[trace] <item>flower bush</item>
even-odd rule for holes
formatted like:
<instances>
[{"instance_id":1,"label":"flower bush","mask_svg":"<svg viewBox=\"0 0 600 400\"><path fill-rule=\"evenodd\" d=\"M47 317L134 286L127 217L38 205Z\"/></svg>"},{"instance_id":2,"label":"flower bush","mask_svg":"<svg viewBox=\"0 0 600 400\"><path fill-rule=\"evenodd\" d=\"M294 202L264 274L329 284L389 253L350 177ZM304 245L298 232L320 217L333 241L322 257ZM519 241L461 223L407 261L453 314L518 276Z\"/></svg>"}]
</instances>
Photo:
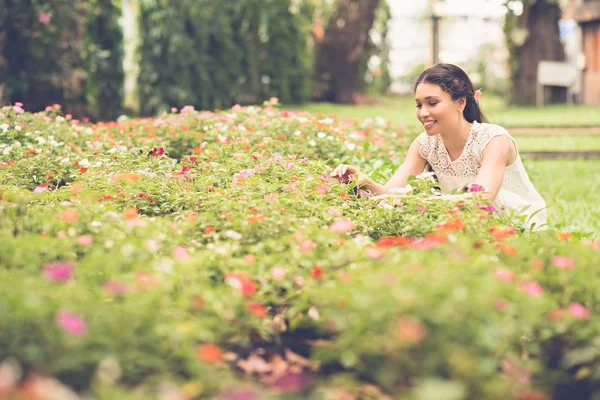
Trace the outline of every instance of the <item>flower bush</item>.
<instances>
[{"instance_id":1,"label":"flower bush","mask_svg":"<svg viewBox=\"0 0 600 400\"><path fill-rule=\"evenodd\" d=\"M436 185L429 173L414 177L393 202L381 201L329 175L338 162L353 164L379 181L387 180L400 164L413 137L381 119L354 121L279 109L275 98L261 106L240 107L214 113L186 107L152 118L86 125L62 115L58 105L36 114L23 112L21 105L5 107L0 114L0 312L0 398L184 398L256 399L270 397L308 398L507 399L584 398L596 395L600 379L598 269L600 243L585 240L576 232L526 232L521 221L476 198L455 202L435 198Z\"/></svg>"}]
</instances>

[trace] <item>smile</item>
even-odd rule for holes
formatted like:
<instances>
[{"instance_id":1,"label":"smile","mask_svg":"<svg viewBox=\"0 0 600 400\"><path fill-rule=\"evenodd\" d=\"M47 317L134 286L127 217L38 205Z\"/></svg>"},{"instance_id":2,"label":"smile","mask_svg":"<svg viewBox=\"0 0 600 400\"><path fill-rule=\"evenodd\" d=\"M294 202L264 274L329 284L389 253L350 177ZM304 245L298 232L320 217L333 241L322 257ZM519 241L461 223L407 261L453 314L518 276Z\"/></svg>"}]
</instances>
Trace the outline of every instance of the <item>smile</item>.
<instances>
[{"instance_id":1,"label":"smile","mask_svg":"<svg viewBox=\"0 0 600 400\"><path fill-rule=\"evenodd\" d=\"M424 127L426 128L430 127L438 121L435 120L433 121L428 121L423 123Z\"/></svg>"}]
</instances>

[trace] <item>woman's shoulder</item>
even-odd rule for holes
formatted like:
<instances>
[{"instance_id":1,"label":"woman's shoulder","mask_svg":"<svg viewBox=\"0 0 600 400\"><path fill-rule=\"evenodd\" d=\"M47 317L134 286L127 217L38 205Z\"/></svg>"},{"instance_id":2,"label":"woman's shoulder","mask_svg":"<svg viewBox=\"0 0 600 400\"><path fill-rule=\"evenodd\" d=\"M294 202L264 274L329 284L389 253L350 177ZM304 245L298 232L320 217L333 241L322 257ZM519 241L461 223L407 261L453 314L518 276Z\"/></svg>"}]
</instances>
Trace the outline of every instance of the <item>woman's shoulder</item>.
<instances>
[{"instance_id":1,"label":"woman's shoulder","mask_svg":"<svg viewBox=\"0 0 600 400\"><path fill-rule=\"evenodd\" d=\"M506 135L510 136L510 135L507 129L499 125L491 123L484 122L480 123L476 122L475 129L474 130L478 136L482 137L489 136L491 137L499 135Z\"/></svg>"}]
</instances>

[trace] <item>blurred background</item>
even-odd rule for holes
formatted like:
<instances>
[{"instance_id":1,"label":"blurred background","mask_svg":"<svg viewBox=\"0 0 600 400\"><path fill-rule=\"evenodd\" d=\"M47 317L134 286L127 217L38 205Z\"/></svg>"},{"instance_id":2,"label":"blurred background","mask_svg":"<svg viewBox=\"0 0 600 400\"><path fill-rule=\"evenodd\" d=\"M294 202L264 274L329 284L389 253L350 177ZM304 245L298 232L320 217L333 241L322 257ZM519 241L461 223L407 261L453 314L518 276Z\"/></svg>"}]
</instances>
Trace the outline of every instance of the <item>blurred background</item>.
<instances>
[{"instance_id":1,"label":"blurred background","mask_svg":"<svg viewBox=\"0 0 600 400\"><path fill-rule=\"evenodd\" d=\"M410 98L414 79L425 68L437 62L451 62L464 68L492 103L502 107L565 103L570 102L592 107L600 105L600 0L431 0L419 2L391 0L0 0L0 105L22 102L26 110L37 111L57 102L72 116L96 121L117 119L120 115L149 116L190 104L197 109L222 109L237 104L259 104L273 96L293 108L326 107L323 103L370 105L386 102L398 111ZM539 77L540 63L553 62ZM587 123L597 125L597 111Z\"/></svg>"}]
</instances>

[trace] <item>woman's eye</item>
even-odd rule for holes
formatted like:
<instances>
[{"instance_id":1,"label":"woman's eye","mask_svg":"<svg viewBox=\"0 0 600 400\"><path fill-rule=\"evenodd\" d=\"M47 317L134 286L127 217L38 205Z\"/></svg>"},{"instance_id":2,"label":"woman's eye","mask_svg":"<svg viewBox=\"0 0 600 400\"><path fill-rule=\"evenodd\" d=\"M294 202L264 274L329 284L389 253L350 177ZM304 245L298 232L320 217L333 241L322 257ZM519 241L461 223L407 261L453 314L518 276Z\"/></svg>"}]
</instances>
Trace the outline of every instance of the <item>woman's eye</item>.
<instances>
[{"instance_id":1,"label":"woman's eye","mask_svg":"<svg viewBox=\"0 0 600 400\"><path fill-rule=\"evenodd\" d=\"M436 102L434 103L430 103L430 106L434 106L439 103Z\"/></svg>"},{"instance_id":2,"label":"woman's eye","mask_svg":"<svg viewBox=\"0 0 600 400\"><path fill-rule=\"evenodd\" d=\"M417 103L416 108L421 108L422 107L419 103L418 105Z\"/></svg>"}]
</instances>

